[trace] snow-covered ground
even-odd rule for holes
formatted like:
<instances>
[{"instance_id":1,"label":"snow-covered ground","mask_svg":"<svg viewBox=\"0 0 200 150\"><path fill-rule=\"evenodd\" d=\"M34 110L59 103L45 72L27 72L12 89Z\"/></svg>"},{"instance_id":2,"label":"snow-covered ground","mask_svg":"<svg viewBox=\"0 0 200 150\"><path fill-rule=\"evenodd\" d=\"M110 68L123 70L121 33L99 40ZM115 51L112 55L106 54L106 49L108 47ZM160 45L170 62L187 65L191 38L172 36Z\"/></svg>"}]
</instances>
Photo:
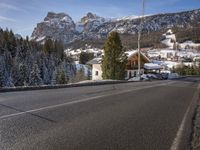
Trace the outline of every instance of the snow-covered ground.
<instances>
[{"instance_id":1,"label":"snow-covered ground","mask_svg":"<svg viewBox=\"0 0 200 150\"><path fill-rule=\"evenodd\" d=\"M174 35L171 29L170 29L164 34L162 35L166 38L161 42L170 48L171 49L173 49L174 43L176 40L176 38L175 33Z\"/></svg>"},{"instance_id":2,"label":"snow-covered ground","mask_svg":"<svg viewBox=\"0 0 200 150\"><path fill-rule=\"evenodd\" d=\"M47 36L44 36L39 38L35 41L37 42L40 42L44 40L46 37Z\"/></svg>"},{"instance_id":3,"label":"snow-covered ground","mask_svg":"<svg viewBox=\"0 0 200 150\"><path fill-rule=\"evenodd\" d=\"M191 41L187 41L183 43L179 43L180 47L184 49L188 47L199 47L200 45L200 43L195 43Z\"/></svg>"},{"instance_id":4,"label":"snow-covered ground","mask_svg":"<svg viewBox=\"0 0 200 150\"><path fill-rule=\"evenodd\" d=\"M188 51L181 51L177 52L177 56L181 57L184 58L182 57L189 58L200 57L200 53L198 52L192 51L186 50Z\"/></svg>"},{"instance_id":5,"label":"snow-covered ground","mask_svg":"<svg viewBox=\"0 0 200 150\"><path fill-rule=\"evenodd\" d=\"M78 49L67 49L64 51L66 55L72 58L77 61L78 61L81 53L84 52L88 53L92 53L94 57L99 57L103 54L103 50L102 49L94 48L88 48L84 49L80 48Z\"/></svg>"},{"instance_id":6,"label":"snow-covered ground","mask_svg":"<svg viewBox=\"0 0 200 150\"><path fill-rule=\"evenodd\" d=\"M112 82L115 81L113 82L117 81L116 82L121 80L114 80L108 79L106 80L86 80L78 82L78 83L82 84L80 83L95 83L108 82Z\"/></svg>"},{"instance_id":7,"label":"snow-covered ground","mask_svg":"<svg viewBox=\"0 0 200 150\"><path fill-rule=\"evenodd\" d=\"M102 55L103 53L103 49L95 48L89 48L91 47L84 49L81 48L77 49L67 49L65 50L65 54L68 56L73 56L78 58L81 53L81 52L92 53L94 54L94 57L97 57Z\"/></svg>"},{"instance_id":8,"label":"snow-covered ground","mask_svg":"<svg viewBox=\"0 0 200 150\"><path fill-rule=\"evenodd\" d=\"M151 58L157 58L166 59L167 60L172 59L176 56L177 52L177 51L167 48L168 49L154 49L147 52L148 57Z\"/></svg>"},{"instance_id":9,"label":"snow-covered ground","mask_svg":"<svg viewBox=\"0 0 200 150\"><path fill-rule=\"evenodd\" d=\"M170 28L165 34L162 35L166 38L162 41L161 42L167 46L168 46L168 48L172 49L174 48L174 44L176 41L176 36L172 31ZM191 41L186 41L182 43L178 43L178 42L175 44L180 45L178 46L182 49L186 49L188 47L194 47L192 48L199 47L200 45L200 43L195 43Z\"/></svg>"},{"instance_id":10,"label":"snow-covered ground","mask_svg":"<svg viewBox=\"0 0 200 150\"><path fill-rule=\"evenodd\" d=\"M113 21L117 21L128 20L132 20L144 17L152 16L152 14L148 14L150 15L138 16L134 15L121 17L122 18L115 18L111 20Z\"/></svg>"},{"instance_id":11,"label":"snow-covered ground","mask_svg":"<svg viewBox=\"0 0 200 150\"><path fill-rule=\"evenodd\" d=\"M171 29L169 29L163 36L166 38L160 42L164 44L168 47L164 49L157 49L149 50L147 53L148 57L152 60L156 59L157 60L163 60L161 61L154 61L154 63L159 63L159 65L163 66L169 70L181 64L181 63L187 66L191 66L195 64L194 63L189 61L194 60L192 61L200 60L200 52L194 49L188 49L190 48L194 48L200 46L200 43L194 43L191 41L187 41L183 43L176 43L179 47L180 49L178 50L174 49L174 43L175 45L176 40L176 36L175 35ZM184 62L181 62L182 61Z\"/></svg>"}]
</instances>

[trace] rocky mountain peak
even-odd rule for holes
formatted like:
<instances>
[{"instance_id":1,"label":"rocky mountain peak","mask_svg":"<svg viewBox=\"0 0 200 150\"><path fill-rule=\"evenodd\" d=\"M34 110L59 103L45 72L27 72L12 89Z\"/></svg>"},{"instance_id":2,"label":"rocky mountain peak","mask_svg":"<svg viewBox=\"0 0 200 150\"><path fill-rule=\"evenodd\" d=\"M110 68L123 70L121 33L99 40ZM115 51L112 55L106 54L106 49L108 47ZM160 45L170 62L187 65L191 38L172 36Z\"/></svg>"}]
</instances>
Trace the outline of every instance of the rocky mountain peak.
<instances>
[{"instance_id":1,"label":"rocky mountain peak","mask_svg":"<svg viewBox=\"0 0 200 150\"><path fill-rule=\"evenodd\" d=\"M97 15L90 12L88 12L87 15L88 18L92 19L96 19L97 17Z\"/></svg>"},{"instance_id":2,"label":"rocky mountain peak","mask_svg":"<svg viewBox=\"0 0 200 150\"><path fill-rule=\"evenodd\" d=\"M71 23L73 23L73 22L72 18L68 15L64 13L60 13L48 12L47 16L44 18L45 23L46 22L50 21L53 22L54 21L55 23L56 20L59 21Z\"/></svg>"},{"instance_id":3,"label":"rocky mountain peak","mask_svg":"<svg viewBox=\"0 0 200 150\"><path fill-rule=\"evenodd\" d=\"M32 34L32 39L37 40L35 41L41 42L47 38L48 37L52 38L54 40L59 40L65 42L63 43L71 41L73 38L75 30L75 24L71 17L68 15L64 13L60 13L48 12L47 16L43 19L45 20L37 24L37 26L34 30Z\"/></svg>"},{"instance_id":4,"label":"rocky mountain peak","mask_svg":"<svg viewBox=\"0 0 200 150\"><path fill-rule=\"evenodd\" d=\"M86 22L93 20L101 18L95 14L94 14L90 12L88 12L87 15L82 18L81 19L81 23L88 23Z\"/></svg>"}]
</instances>

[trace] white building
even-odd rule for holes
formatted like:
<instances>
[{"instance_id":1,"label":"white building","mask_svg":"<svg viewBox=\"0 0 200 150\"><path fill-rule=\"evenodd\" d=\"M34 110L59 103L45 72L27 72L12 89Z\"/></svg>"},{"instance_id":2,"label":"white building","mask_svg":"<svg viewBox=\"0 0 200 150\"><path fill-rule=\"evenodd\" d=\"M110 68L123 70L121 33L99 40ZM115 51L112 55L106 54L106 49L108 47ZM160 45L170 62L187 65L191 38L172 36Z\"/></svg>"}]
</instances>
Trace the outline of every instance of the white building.
<instances>
[{"instance_id":1,"label":"white building","mask_svg":"<svg viewBox=\"0 0 200 150\"><path fill-rule=\"evenodd\" d=\"M169 50L165 49L167 50L161 50L160 53L160 57L164 59L171 60L175 57L177 52L174 50Z\"/></svg>"},{"instance_id":2,"label":"white building","mask_svg":"<svg viewBox=\"0 0 200 150\"><path fill-rule=\"evenodd\" d=\"M94 59L88 62L87 64L92 65L92 80L102 80L103 79L102 76L102 71L101 66L102 58L94 58Z\"/></svg>"}]
</instances>

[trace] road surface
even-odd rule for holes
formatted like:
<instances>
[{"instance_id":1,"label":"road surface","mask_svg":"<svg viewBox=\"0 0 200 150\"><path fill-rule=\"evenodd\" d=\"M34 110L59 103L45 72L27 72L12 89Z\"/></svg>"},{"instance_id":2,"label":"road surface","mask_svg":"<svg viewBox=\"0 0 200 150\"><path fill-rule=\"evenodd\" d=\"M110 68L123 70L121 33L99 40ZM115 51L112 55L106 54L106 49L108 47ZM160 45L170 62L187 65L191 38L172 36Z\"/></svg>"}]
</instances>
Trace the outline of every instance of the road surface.
<instances>
[{"instance_id":1,"label":"road surface","mask_svg":"<svg viewBox=\"0 0 200 150\"><path fill-rule=\"evenodd\" d=\"M190 127L191 122L186 117L189 109L192 104L194 95L197 90L199 82L199 78L188 78L188 79L177 81L162 81L120 84L82 87L44 90L19 92L0 93L0 149L3 150L163 150L188 149L190 134L190 130L185 131L180 130L183 123L184 118L186 119L184 127Z\"/></svg>"}]
</instances>

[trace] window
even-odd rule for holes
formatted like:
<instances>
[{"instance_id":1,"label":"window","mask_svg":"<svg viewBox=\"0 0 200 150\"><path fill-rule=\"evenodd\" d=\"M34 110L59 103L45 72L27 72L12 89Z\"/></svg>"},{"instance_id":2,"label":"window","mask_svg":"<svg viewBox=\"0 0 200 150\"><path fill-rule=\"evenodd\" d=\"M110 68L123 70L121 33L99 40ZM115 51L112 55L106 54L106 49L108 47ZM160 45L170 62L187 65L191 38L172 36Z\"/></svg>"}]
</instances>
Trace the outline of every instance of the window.
<instances>
[{"instance_id":1,"label":"window","mask_svg":"<svg viewBox=\"0 0 200 150\"><path fill-rule=\"evenodd\" d=\"M98 71L97 72L96 70L95 75L98 76Z\"/></svg>"}]
</instances>

